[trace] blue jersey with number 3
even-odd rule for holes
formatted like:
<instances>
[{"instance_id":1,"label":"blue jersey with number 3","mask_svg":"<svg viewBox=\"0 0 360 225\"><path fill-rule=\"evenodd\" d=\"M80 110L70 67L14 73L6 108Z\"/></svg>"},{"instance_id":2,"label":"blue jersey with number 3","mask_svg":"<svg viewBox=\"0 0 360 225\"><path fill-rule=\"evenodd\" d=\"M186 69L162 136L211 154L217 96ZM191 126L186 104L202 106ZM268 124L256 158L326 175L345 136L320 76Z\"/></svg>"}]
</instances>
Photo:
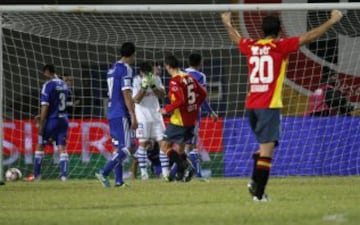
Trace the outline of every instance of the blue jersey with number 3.
<instances>
[{"instance_id":1,"label":"blue jersey with number 3","mask_svg":"<svg viewBox=\"0 0 360 225\"><path fill-rule=\"evenodd\" d=\"M67 84L62 80L58 78L54 78L44 83L41 93L41 105L48 105L48 110L47 119L60 118L67 117L67 114L66 105L69 94L69 90Z\"/></svg>"},{"instance_id":2,"label":"blue jersey with number 3","mask_svg":"<svg viewBox=\"0 0 360 225\"><path fill-rule=\"evenodd\" d=\"M131 68L128 64L121 61L118 61L110 68L107 74L108 95L109 99L107 116L109 120L124 117L129 117L128 109L127 109L122 91L129 89L132 90L133 72Z\"/></svg>"}]
</instances>

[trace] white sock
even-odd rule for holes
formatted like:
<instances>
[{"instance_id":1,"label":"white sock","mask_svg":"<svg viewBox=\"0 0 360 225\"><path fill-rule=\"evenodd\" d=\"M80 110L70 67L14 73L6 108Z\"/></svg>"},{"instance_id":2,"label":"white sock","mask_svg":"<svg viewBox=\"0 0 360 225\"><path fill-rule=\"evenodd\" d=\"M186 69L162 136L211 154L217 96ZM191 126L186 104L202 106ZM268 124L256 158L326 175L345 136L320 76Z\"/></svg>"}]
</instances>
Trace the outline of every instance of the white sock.
<instances>
[{"instance_id":1,"label":"white sock","mask_svg":"<svg viewBox=\"0 0 360 225\"><path fill-rule=\"evenodd\" d=\"M168 158L162 150L160 150L160 155L159 153L160 160L162 171L162 173L163 177L167 177L169 174L169 160Z\"/></svg>"}]
</instances>

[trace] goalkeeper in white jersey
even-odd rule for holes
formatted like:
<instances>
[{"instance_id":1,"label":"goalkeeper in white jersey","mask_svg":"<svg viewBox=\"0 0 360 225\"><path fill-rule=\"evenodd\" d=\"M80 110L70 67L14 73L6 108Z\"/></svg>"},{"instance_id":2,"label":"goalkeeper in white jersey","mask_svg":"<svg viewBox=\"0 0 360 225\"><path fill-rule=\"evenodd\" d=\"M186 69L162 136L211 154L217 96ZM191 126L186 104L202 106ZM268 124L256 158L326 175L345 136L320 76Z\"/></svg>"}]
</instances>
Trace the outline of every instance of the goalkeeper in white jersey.
<instances>
[{"instance_id":1,"label":"goalkeeper in white jersey","mask_svg":"<svg viewBox=\"0 0 360 225\"><path fill-rule=\"evenodd\" d=\"M157 66L150 62L144 62L139 66L140 74L135 77L133 83L133 97L135 104L135 112L138 123L138 127L136 131L136 136L139 141L139 146L134 156L138 161L142 180L148 179L147 164L147 155L146 149L148 140L154 139L159 142L162 140L163 134L165 127L162 114L159 111L160 108L159 99L164 97L166 93L163 85L159 76L153 73ZM160 160L162 168L162 172L163 176L167 176L169 163L166 155L160 150Z\"/></svg>"}]
</instances>

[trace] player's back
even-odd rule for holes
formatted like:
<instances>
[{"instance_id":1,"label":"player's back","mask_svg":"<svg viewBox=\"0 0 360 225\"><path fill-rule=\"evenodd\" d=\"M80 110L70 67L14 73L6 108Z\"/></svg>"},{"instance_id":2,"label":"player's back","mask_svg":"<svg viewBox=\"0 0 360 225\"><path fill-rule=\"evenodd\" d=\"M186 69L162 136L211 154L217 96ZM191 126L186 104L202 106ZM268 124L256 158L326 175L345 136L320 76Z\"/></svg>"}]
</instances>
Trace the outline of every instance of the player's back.
<instances>
[{"instance_id":1,"label":"player's back","mask_svg":"<svg viewBox=\"0 0 360 225\"><path fill-rule=\"evenodd\" d=\"M194 77L188 74L184 73L174 77L170 81L170 85L169 89L170 89L169 95L171 102L176 101L175 96L173 93L178 91L178 88L181 88L184 98L183 104L175 110L171 117L170 122L173 124L183 126L194 126L198 115L199 111L201 105L205 99L207 94L204 88L198 83Z\"/></svg>"},{"instance_id":2,"label":"player's back","mask_svg":"<svg viewBox=\"0 0 360 225\"><path fill-rule=\"evenodd\" d=\"M128 89L132 90L132 70L130 66L122 61L118 61L110 68L107 74L108 98L109 96L108 104L108 108L107 115L108 119L112 119L130 116L127 109L122 91Z\"/></svg>"},{"instance_id":3,"label":"player's back","mask_svg":"<svg viewBox=\"0 0 360 225\"><path fill-rule=\"evenodd\" d=\"M190 67L184 70L190 75L194 77L198 82L201 86L202 85L205 89L207 85L206 79L206 75L203 73L193 68ZM202 109L211 110L210 106L209 105L204 103L202 108L199 109L199 113L197 118L198 122L197 126L199 126L201 118L202 113Z\"/></svg>"},{"instance_id":4,"label":"player's back","mask_svg":"<svg viewBox=\"0 0 360 225\"><path fill-rule=\"evenodd\" d=\"M249 78L249 93L247 97L246 108L280 108L283 106L281 96L283 83L285 76L288 55L292 52L297 51L299 47L299 37L292 37L294 38L278 39L260 39L258 40L242 38L239 44L239 48L242 53L246 55L247 59Z\"/></svg>"},{"instance_id":5,"label":"player's back","mask_svg":"<svg viewBox=\"0 0 360 225\"><path fill-rule=\"evenodd\" d=\"M54 78L44 83L41 94L41 105L48 105L48 114L47 118L49 119L67 117L67 101L69 94L69 90L67 84L62 80L58 78Z\"/></svg>"},{"instance_id":6,"label":"player's back","mask_svg":"<svg viewBox=\"0 0 360 225\"><path fill-rule=\"evenodd\" d=\"M205 74L195 69L191 68L186 68L185 71L187 73L195 78L199 84L200 84L204 87L206 87L207 83L206 85L206 78Z\"/></svg>"}]
</instances>

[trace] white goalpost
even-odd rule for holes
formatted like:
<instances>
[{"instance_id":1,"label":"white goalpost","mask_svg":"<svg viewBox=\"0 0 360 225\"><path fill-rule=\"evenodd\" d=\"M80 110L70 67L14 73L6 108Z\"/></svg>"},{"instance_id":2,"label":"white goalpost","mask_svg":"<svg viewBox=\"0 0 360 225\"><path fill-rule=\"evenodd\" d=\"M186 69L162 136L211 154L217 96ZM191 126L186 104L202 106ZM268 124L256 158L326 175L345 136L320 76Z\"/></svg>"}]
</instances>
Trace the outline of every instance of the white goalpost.
<instances>
[{"instance_id":1,"label":"white goalpost","mask_svg":"<svg viewBox=\"0 0 360 225\"><path fill-rule=\"evenodd\" d=\"M207 176L248 176L251 171L251 155L257 148L257 144L251 132L244 113L244 107L247 90L247 68L245 59L231 42L221 22L220 12L233 11L233 23L244 36L259 39L262 35L260 24L262 17L268 14L278 14L282 23L281 37L297 36L327 20L330 9L340 9L344 15L342 21L317 41L290 55L283 96L284 104L280 146L275 152L273 176L286 176L360 175L360 113L356 110L360 102L360 68L357 64L360 58L360 32L358 32L360 3L330 3L322 4L294 3L289 4L253 4L119 5L0 5L0 139L0 183L5 169L13 167L19 168L25 175L32 172L33 154L36 141L36 129L33 117L38 114L40 90L45 79L40 72L43 65L53 62L57 73L74 81L70 84L74 104L70 111L70 126L67 149L70 155L70 178L93 178L93 174L110 156L111 144L106 118L106 71L118 58L118 48L123 42L132 41L136 44L136 62L133 69L137 74L137 65L146 60L161 62L168 53L173 53L181 60L183 69L188 66L187 58L192 52L200 53L204 59L202 71L207 75L209 102L221 119L214 124L206 113L201 124L199 148L202 158L203 173ZM343 93L354 110L347 115L337 115L325 117L308 117L309 98L324 80L336 74L336 88ZM54 149L50 146L46 151L43 168L43 178L58 178L58 165ZM167 88L169 78L163 68L161 78Z\"/></svg>"}]
</instances>

